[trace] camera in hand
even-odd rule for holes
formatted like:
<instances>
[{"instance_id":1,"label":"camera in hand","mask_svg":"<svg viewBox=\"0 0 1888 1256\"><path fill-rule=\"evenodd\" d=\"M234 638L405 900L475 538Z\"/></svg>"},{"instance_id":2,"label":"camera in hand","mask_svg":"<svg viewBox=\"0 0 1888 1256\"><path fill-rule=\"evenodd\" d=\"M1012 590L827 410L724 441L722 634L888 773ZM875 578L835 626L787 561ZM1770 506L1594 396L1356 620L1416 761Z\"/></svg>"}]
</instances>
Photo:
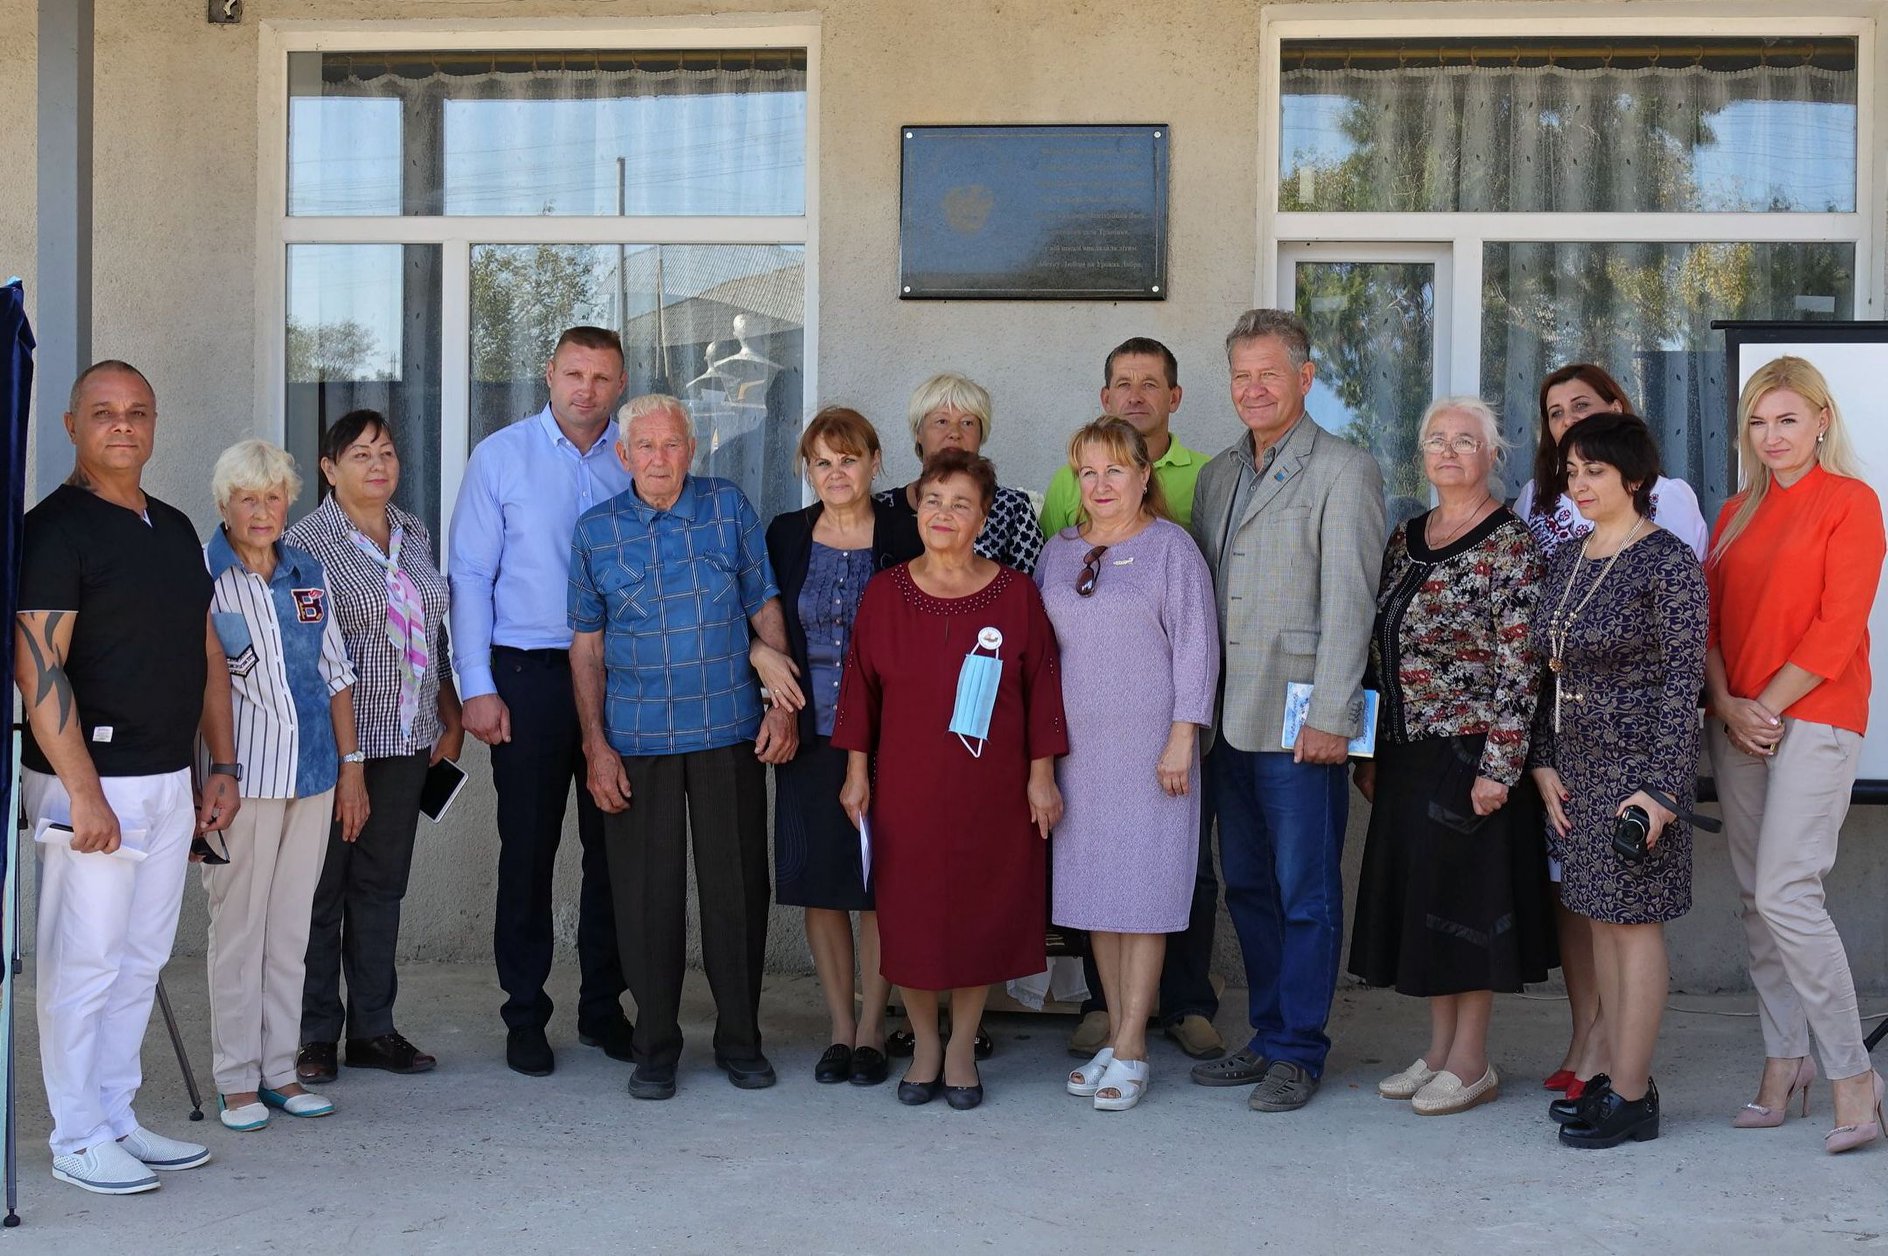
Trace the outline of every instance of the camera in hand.
<instances>
[{"instance_id":1,"label":"camera in hand","mask_svg":"<svg viewBox=\"0 0 1888 1256\"><path fill-rule=\"evenodd\" d=\"M1635 865L1644 861L1647 856L1647 841L1650 829L1650 816L1641 806L1630 805L1616 818L1611 844L1615 852L1624 862Z\"/></svg>"}]
</instances>

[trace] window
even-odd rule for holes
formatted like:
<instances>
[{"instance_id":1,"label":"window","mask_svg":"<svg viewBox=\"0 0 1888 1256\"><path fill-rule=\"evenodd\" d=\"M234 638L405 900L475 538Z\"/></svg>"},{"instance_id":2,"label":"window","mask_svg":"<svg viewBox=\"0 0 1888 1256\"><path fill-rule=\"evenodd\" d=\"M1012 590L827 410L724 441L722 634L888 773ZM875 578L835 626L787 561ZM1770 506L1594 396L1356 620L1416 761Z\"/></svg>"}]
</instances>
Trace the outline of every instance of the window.
<instances>
[{"instance_id":1,"label":"window","mask_svg":"<svg viewBox=\"0 0 1888 1256\"><path fill-rule=\"evenodd\" d=\"M1866 307L1879 208L1865 205L1870 179L1859 24L1793 18L1798 34L1730 16L1699 32L1671 19L1601 19L1514 22L1505 34L1489 19L1418 23L1295 20L1269 23L1267 39L1278 88L1266 153L1278 178L1265 229L1277 242L1275 291L1311 322L1321 375L1312 415L1375 450L1396 496L1425 496L1407 464L1422 403L1439 393L1478 392L1498 409L1508 438L1525 451L1534 445L1539 378L1566 361L1597 360L1621 380L1658 435L1669 473L1690 479L1710 513L1734 488L1722 335L1709 327L1715 319L1843 319ZM1510 495L1528 475L1519 458L1508 467Z\"/></svg>"},{"instance_id":2,"label":"window","mask_svg":"<svg viewBox=\"0 0 1888 1256\"><path fill-rule=\"evenodd\" d=\"M700 446L695 470L736 480L764 519L801 501L791 459L809 394L806 271L812 246L811 67L817 32L794 26L598 32L573 42L571 32L449 33L438 24L406 23L345 33L265 23L264 66L279 76L282 113L265 121L267 149L280 155L276 185L263 193L278 242L263 300L273 304L261 358L280 367L258 386L283 410L285 443L311 473L303 509L314 504L314 454L325 428L350 408L371 407L389 415L404 461L398 500L442 533L469 450L487 434L545 405L544 366L559 331L578 322L613 327L624 337L629 395L657 391L681 396L694 417Z\"/></svg>"}]
</instances>

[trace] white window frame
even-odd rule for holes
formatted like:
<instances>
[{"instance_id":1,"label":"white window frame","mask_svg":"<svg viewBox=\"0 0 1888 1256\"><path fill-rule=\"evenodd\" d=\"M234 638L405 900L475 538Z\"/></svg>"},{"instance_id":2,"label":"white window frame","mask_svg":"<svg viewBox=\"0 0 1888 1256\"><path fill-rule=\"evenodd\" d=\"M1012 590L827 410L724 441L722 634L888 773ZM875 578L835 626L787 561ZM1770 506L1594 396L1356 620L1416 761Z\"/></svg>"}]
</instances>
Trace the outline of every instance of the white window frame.
<instances>
[{"instance_id":1,"label":"white window frame","mask_svg":"<svg viewBox=\"0 0 1888 1256\"><path fill-rule=\"evenodd\" d=\"M281 443L286 437L287 249L310 243L440 244L442 253L439 489L442 551L470 447L470 250L474 244L784 244L804 247L803 380L801 423L818 391L818 195L820 26L818 14L747 15L725 22L697 17L608 20L546 19L537 21L416 19L391 21L263 20L259 25L255 414L263 434ZM288 55L302 52L567 49L606 50L750 48L804 48L807 60L804 213L778 216L291 216L288 212Z\"/></svg>"},{"instance_id":2,"label":"white window frame","mask_svg":"<svg viewBox=\"0 0 1888 1256\"><path fill-rule=\"evenodd\" d=\"M1888 136L1878 88L1888 55L1879 32L1880 0L1819 0L1814 14L1785 13L1776 4L1729 0L1707 4L1669 0L1622 9L1609 3L1528 3L1425 5L1421 17L1409 16L1409 5L1389 3L1269 5L1261 12L1257 270L1254 302L1273 306L1281 294L1281 247L1302 242L1354 241L1361 245L1449 242L1456 299L1437 322L1448 321L1449 369L1436 380L1438 394L1475 391L1479 385L1484 242L1840 242L1855 248L1854 306L1844 317L1879 318L1884 307L1881 262L1888 219L1888 172L1877 151L1879 137ZM1284 41L1325 38L1572 37L1727 37L1854 37L1858 55L1856 209L1848 213L1651 213L1462 212L1364 213L1282 211L1278 209L1282 109L1281 54Z\"/></svg>"}]
</instances>

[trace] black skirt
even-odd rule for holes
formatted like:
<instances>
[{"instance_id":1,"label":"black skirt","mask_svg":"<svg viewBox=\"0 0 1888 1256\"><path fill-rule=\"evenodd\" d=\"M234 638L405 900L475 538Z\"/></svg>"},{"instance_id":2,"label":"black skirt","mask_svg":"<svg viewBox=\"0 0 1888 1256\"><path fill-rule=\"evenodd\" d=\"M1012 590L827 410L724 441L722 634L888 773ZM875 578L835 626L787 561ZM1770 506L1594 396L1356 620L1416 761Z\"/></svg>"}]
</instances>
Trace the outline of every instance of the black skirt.
<instances>
[{"instance_id":1,"label":"black skirt","mask_svg":"<svg viewBox=\"0 0 1888 1256\"><path fill-rule=\"evenodd\" d=\"M1511 789L1507 803L1489 817L1475 817L1468 799L1485 738L1476 735L1426 739L1405 745L1379 744L1373 804L1359 881L1348 971L1371 986L1393 986L1401 993L1429 998L1485 990L1516 992L1529 982L1541 982L1557 962L1538 797L1526 778Z\"/></svg>"},{"instance_id":2,"label":"black skirt","mask_svg":"<svg viewBox=\"0 0 1888 1256\"><path fill-rule=\"evenodd\" d=\"M802 744L794 759L775 768L775 871L776 901L782 905L853 911L874 909L873 896L864 884L859 833L838 802L846 771L847 752L833 748L824 736Z\"/></svg>"}]
</instances>

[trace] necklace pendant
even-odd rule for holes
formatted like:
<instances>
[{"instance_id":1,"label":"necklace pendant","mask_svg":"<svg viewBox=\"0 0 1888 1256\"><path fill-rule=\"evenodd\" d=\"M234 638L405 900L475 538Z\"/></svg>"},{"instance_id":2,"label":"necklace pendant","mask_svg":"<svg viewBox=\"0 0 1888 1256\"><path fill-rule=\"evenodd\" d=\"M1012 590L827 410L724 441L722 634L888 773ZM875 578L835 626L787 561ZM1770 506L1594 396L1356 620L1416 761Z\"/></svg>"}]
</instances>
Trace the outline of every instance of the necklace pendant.
<instances>
[{"instance_id":1,"label":"necklace pendant","mask_svg":"<svg viewBox=\"0 0 1888 1256\"><path fill-rule=\"evenodd\" d=\"M1548 665L1551 672L1557 675L1562 671L1562 662L1558 656L1552 656L1548 661Z\"/></svg>"}]
</instances>

